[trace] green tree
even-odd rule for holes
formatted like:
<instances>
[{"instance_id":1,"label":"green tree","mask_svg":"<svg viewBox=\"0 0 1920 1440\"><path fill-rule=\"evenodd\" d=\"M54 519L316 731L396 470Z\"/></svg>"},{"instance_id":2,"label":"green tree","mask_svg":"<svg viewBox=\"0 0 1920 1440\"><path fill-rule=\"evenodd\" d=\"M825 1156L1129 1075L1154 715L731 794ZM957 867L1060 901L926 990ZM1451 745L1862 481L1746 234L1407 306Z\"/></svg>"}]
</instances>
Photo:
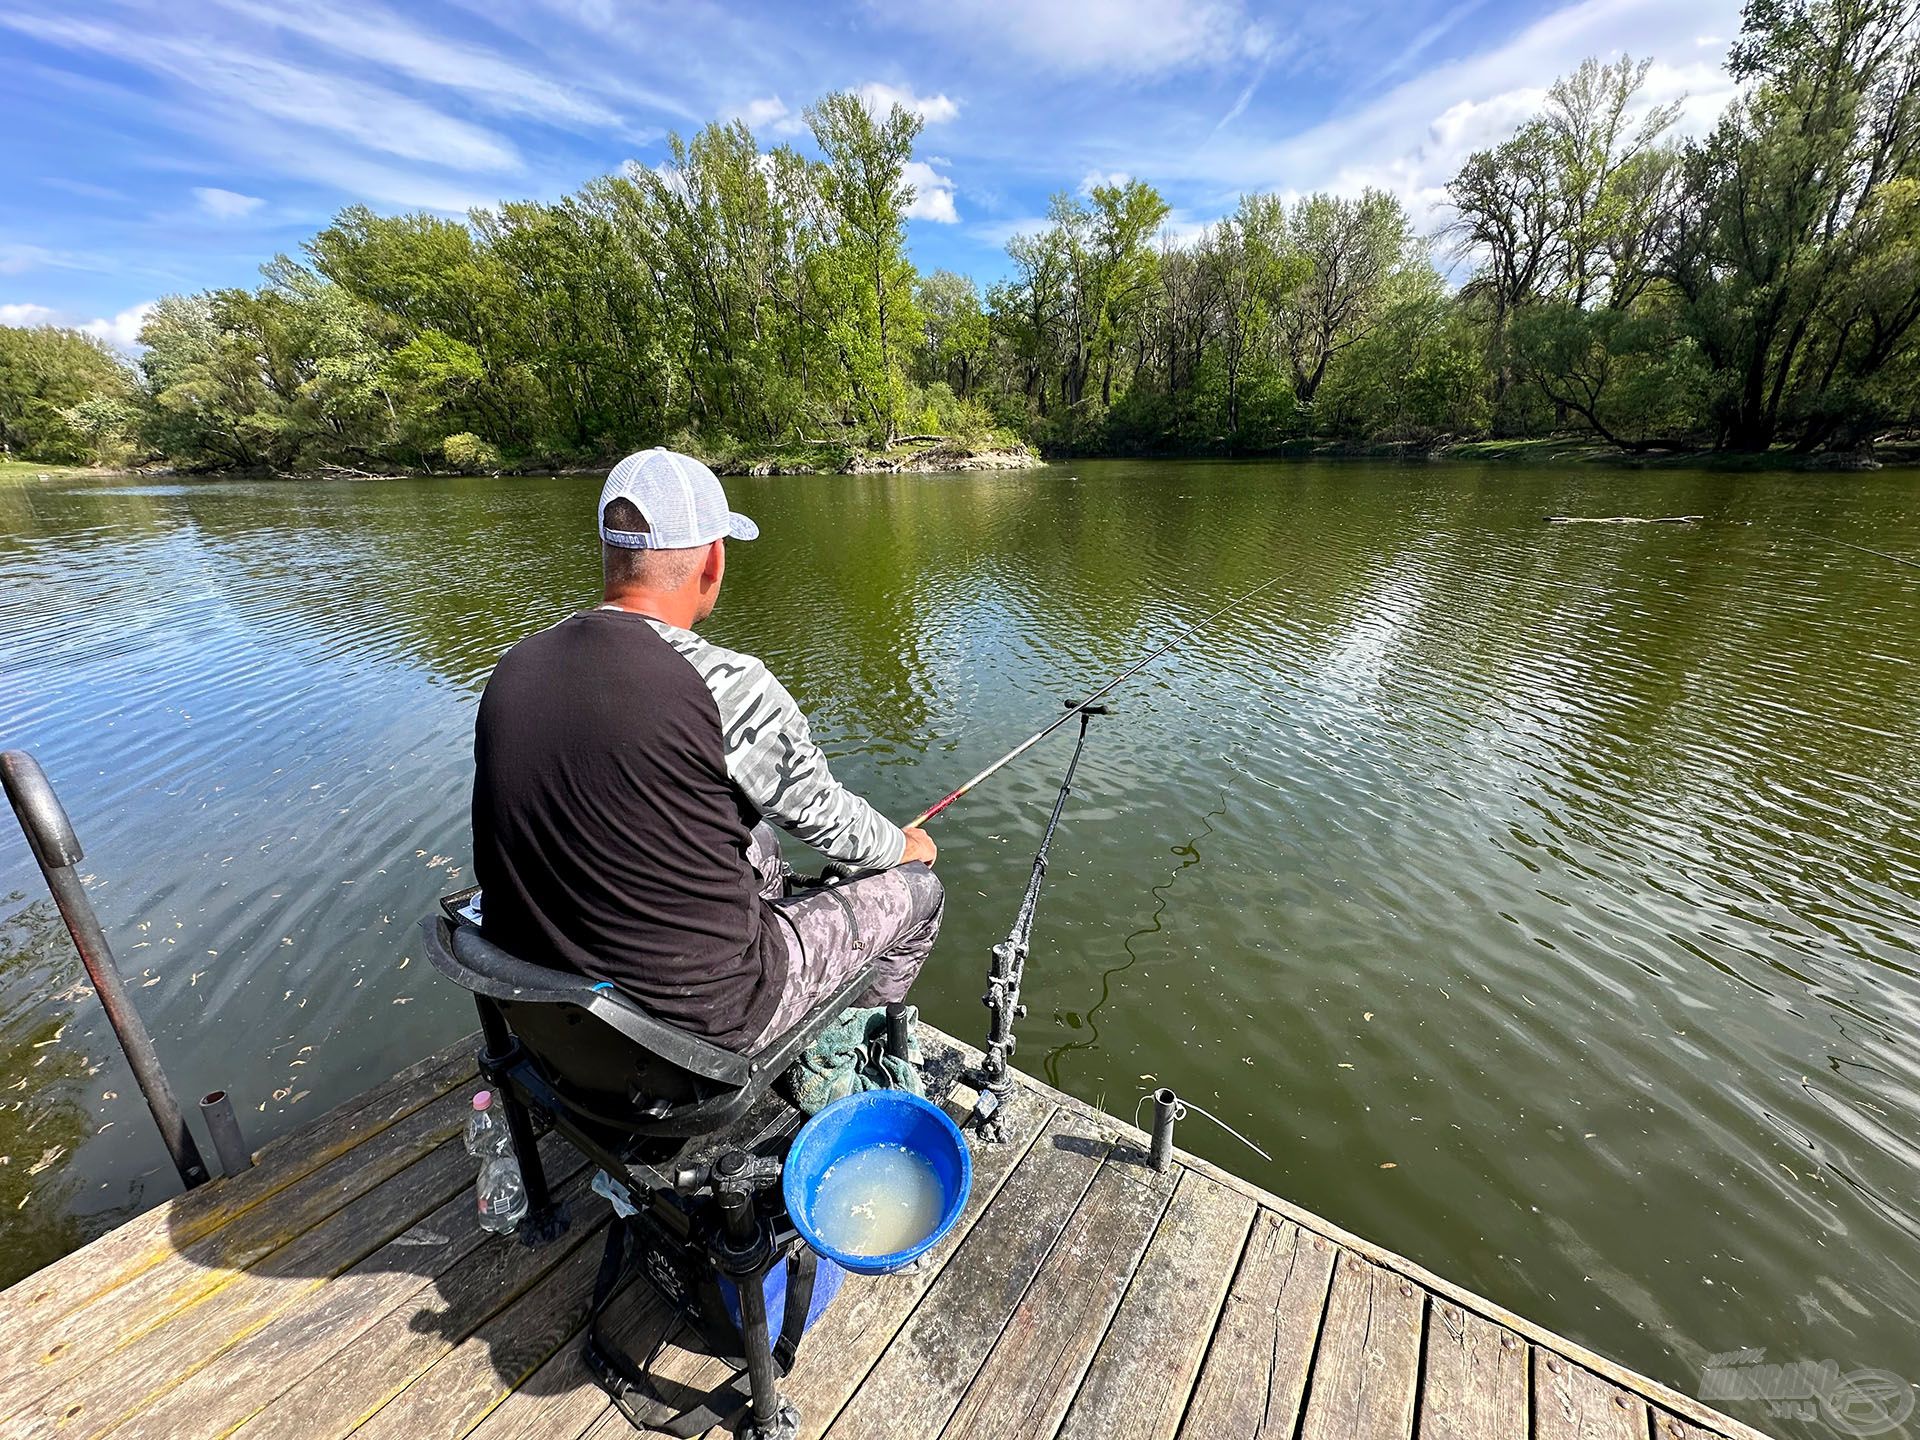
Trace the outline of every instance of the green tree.
<instances>
[{"instance_id":1,"label":"green tree","mask_svg":"<svg viewBox=\"0 0 1920 1440\"><path fill-rule=\"evenodd\" d=\"M51 327L0 327L0 454L54 462L112 458L124 439L134 380L124 360L102 342L80 331Z\"/></svg>"},{"instance_id":2,"label":"green tree","mask_svg":"<svg viewBox=\"0 0 1920 1440\"><path fill-rule=\"evenodd\" d=\"M1306 280L1311 260L1292 246L1286 209L1281 197L1270 195L1243 195L1237 213L1213 228L1200 247L1201 262L1209 269L1217 305L1217 342L1225 383L1225 425L1229 435L1237 439L1242 431L1242 392L1249 370L1260 370L1272 357L1282 312Z\"/></svg>"},{"instance_id":3,"label":"green tree","mask_svg":"<svg viewBox=\"0 0 1920 1440\"><path fill-rule=\"evenodd\" d=\"M1414 247L1412 225L1396 196L1369 187L1358 200L1317 193L1298 202L1288 218L1288 248L1301 262L1302 276L1287 297L1278 329L1291 363L1294 392L1301 405L1310 405L1335 356L1365 338L1380 320L1392 279L1410 264Z\"/></svg>"},{"instance_id":4,"label":"green tree","mask_svg":"<svg viewBox=\"0 0 1920 1440\"><path fill-rule=\"evenodd\" d=\"M1714 419L1723 442L1737 450L1763 450L1783 438L1808 448L1836 439L1849 443L1864 439L1888 412L1877 378L1910 362L1920 310L1913 183L1920 178L1920 9L1909 0L1751 0L1729 67L1744 87L1707 140L1687 148L1683 204L1668 236L1667 271L1684 298L1683 319L1715 374Z\"/></svg>"},{"instance_id":5,"label":"green tree","mask_svg":"<svg viewBox=\"0 0 1920 1440\"><path fill-rule=\"evenodd\" d=\"M808 125L826 158L821 189L833 226L831 242L819 257L819 292L826 310L828 340L840 361L850 407L868 418L874 438L889 446L896 438L904 388L904 358L915 330L913 268L905 253L905 219L917 191L904 175L923 122L920 117L895 103L884 117L875 117L856 93L830 94L806 111Z\"/></svg>"},{"instance_id":6,"label":"green tree","mask_svg":"<svg viewBox=\"0 0 1920 1440\"><path fill-rule=\"evenodd\" d=\"M961 400L970 397L986 359L990 341L988 317L981 305L978 289L971 278L939 269L921 281L917 298L923 338L921 369L926 382L946 381Z\"/></svg>"}]
</instances>

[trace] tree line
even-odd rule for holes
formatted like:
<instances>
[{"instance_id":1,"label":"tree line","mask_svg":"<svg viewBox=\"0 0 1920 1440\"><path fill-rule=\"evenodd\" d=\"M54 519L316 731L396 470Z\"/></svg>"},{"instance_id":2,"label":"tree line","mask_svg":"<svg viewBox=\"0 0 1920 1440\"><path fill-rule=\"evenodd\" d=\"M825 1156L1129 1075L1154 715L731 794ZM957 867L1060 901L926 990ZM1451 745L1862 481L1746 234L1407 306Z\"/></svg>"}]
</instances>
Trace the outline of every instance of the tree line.
<instances>
[{"instance_id":1,"label":"tree line","mask_svg":"<svg viewBox=\"0 0 1920 1440\"><path fill-rule=\"evenodd\" d=\"M161 457L187 466L493 468L591 461L662 440L731 463L794 449L884 447L913 436L974 448L1017 437L1054 453L1261 452L1305 436L1385 442L1582 432L1623 448L1850 449L1920 420L1920 0L1751 0L1728 62L1738 93L1704 138L1674 138L1678 106L1645 102L1646 62L1590 60L1551 86L1540 112L1504 142L1471 156L1448 184L1444 228L1423 236L1393 194L1244 195L1233 213L1182 244L1169 234L1167 200L1135 178L1054 196L1045 227L1008 243L1005 276L986 286L946 270L918 274L905 245L918 117L898 106L877 115L852 94L827 95L805 113L816 154L760 144L740 120L671 139L664 163L597 179L557 203L508 203L458 220L348 208L293 256L275 257L257 286L166 297L150 313L133 366L77 331L0 329L0 448L45 460Z\"/></svg>"}]
</instances>

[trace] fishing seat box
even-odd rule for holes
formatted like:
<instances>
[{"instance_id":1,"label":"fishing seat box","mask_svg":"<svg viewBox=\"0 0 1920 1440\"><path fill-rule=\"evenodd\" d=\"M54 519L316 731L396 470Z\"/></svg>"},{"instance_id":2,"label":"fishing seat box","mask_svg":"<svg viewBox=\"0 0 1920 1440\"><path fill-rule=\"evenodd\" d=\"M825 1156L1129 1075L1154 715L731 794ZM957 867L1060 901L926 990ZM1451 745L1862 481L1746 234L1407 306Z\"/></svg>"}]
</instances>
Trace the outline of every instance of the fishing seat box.
<instances>
[{"instance_id":1,"label":"fishing seat box","mask_svg":"<svg viewBox=\"0 0 1920 1440\"><path fill-rule=\"evenodd\" d=\"M697 1333L711 1352L741 1367L747 1350L738 1288L714 1262L721 1221L713 1198L686 1194L726 1151L743 1151L774 1174L805 1117L773 1083L874 980L866 966L786 1033L749 1055L737 1054L661 1022L609 984L522 960L485 940L475 889L443 898L440 913L423 921L429 959L440 973L473 995L484 1035L479 1071L499 1091L530 1204L519 1230L523 1244L543 1244L564 1232L568 1221L551 1196L538 1148L540 1135L556 1131L627 1194L635 1213L611 1222L587 1339L589 1367L619 1404L618 1381L602 1372L645 1376L596 1331L600 1312L636 1273ZM756 1195L757 1212L771 1232L774 1259L762 1276L767 1314L781 1329L773 1354L784 1371L801 1336L827 1307L845 1275L839 1266L805 1248L784 1210L777 1182ZM620 1404L628 1419L691 1434L725 1417L719 1406L743 1399L736 1385L722 1387L678 1415Z\"/></svg>"}]
</instances>

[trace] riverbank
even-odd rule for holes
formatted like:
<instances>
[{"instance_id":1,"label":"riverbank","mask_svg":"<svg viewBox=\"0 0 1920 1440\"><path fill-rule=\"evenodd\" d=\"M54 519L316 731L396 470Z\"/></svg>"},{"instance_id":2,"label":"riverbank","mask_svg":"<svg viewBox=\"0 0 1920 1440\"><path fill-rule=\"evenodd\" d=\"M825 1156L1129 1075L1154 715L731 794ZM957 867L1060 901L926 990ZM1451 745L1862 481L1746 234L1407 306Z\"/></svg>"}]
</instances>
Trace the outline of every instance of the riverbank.
<instances>
[{"instance_id":1,"label":"riverbank","mask_svg":"<svg viewBox=\"0 0 1920 1440\"><path fill-rule=\"evenodd\" d=\"M77 478L87 476L119 476L138 472L122 470L96 469L88 467L0 457L0 482L37 480L41 478L54 479Z\"/></svg>"},{"instance_id":2,"label":"riverbank","mask_svg":"<svg viewBox=\"0 0 1920 1440\"><path fill-rule=\"evenodd\" d=\"M977 447L938 437L915 437L880 450L829 443L792 445L770 449L731 449L716 452L695 446L693 452L720 475L770 476L830 474L911 474L1021 470L1039 467L1046 462L1022 441L1001 438Z\"/></svg>"},{"instance_id":3,"label":"riverbank","mask_svg":"<svg viewBox=\"0 0 1920 1440\"><path fill-rule=\"evenodd\" d=\"M1190 460L1269 461L1383 461L1430 464L1461 462L1553 467L1588 466L1646 470L1701 470L1728 473L1845 473L1920 466L1920 438L1882 442L1870 453L1820 452L1809 455L1781 448L1760 454L1699 449L1631 451L1579 436L1443 442L1372 442L1302 438L1265 450L1228 454L1206 449L1142 456L1065 452L1040 454L1023 442L1002 437L975 447L933 437L918 437L882 450L832 443L804 443L768 448L691 446L689 450L721 476L789 476L1020 471L1069 461L1140 460L1173 463ZM610 463L551 462L543 465L520 463L484 472L406 469L367 471L335 466L305 472L252 469L181 470L162 464L128 468L95 467L0 459L0 482L53 479L197 476L271 480L455 478L464 475L606 474Z\"/></svg>"},{"instance_id":4,"label":"riverbank","mask_svg":"<svg viewBox=\"0 0 1920 1440\"><path fill-rule=\"evenodd\" d=\"M1756 453L1694 449L1628 450L1579 434L1520 439L1445 440L1440 442L1400 441L1357 441L1304 437L1264 449L1230 452L1208 448L1148 454L1111 454L1073 451L1046 455L1052 461L1108 459L1176 462L1187 460L1281 461L1336 460L1389 461L1406 463L1473 462L1523 463L1530 466L1592 465L1634 469L1707 470L1733 473L1844 472L1920 466L1920 439L1881 442L1870 453L1822 451L1810 455L1782 448Z\"/></svg>"},{"instance_id":5,"label":"riverbank","mask_svg":"<svg viewBox=\"0 0 1920 1440\"><path fill-rule=\"evenodd\" d=\"M1759 453L1694 449L1628 450L1586 437L1564 436L1533 439L1469 441L1444 445L1429 452L1430 458L1444 460L1494 461L1552 465L1581 464L1640 469L1692 469L1744 473L1869 471L1882 468L1920 466L1920 440L1887 440L1864 452L1818 452L1807 454L1781 448Z\"/></svg>"}]
</instances>

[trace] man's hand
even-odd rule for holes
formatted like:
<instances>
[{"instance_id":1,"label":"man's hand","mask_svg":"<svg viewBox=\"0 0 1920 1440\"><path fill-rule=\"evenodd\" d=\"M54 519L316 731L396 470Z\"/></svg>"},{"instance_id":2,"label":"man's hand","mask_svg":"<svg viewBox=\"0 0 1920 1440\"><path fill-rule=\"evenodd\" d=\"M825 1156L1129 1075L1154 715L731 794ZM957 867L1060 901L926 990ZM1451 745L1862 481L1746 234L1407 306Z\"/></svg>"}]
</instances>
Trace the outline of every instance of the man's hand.
<instances>
[{"instance_id":1,"label":"man's hand","mask_svg":"<svg viewBox=\"0 0 1920 1440\"><path fill-rule=\"evenodd\" d=\"M902 832L907 842L900 863L923 862L930 867L934 865L937 855L937 846L927 831L918 827L905 827Z\"/></svg>"}]
</instances>

